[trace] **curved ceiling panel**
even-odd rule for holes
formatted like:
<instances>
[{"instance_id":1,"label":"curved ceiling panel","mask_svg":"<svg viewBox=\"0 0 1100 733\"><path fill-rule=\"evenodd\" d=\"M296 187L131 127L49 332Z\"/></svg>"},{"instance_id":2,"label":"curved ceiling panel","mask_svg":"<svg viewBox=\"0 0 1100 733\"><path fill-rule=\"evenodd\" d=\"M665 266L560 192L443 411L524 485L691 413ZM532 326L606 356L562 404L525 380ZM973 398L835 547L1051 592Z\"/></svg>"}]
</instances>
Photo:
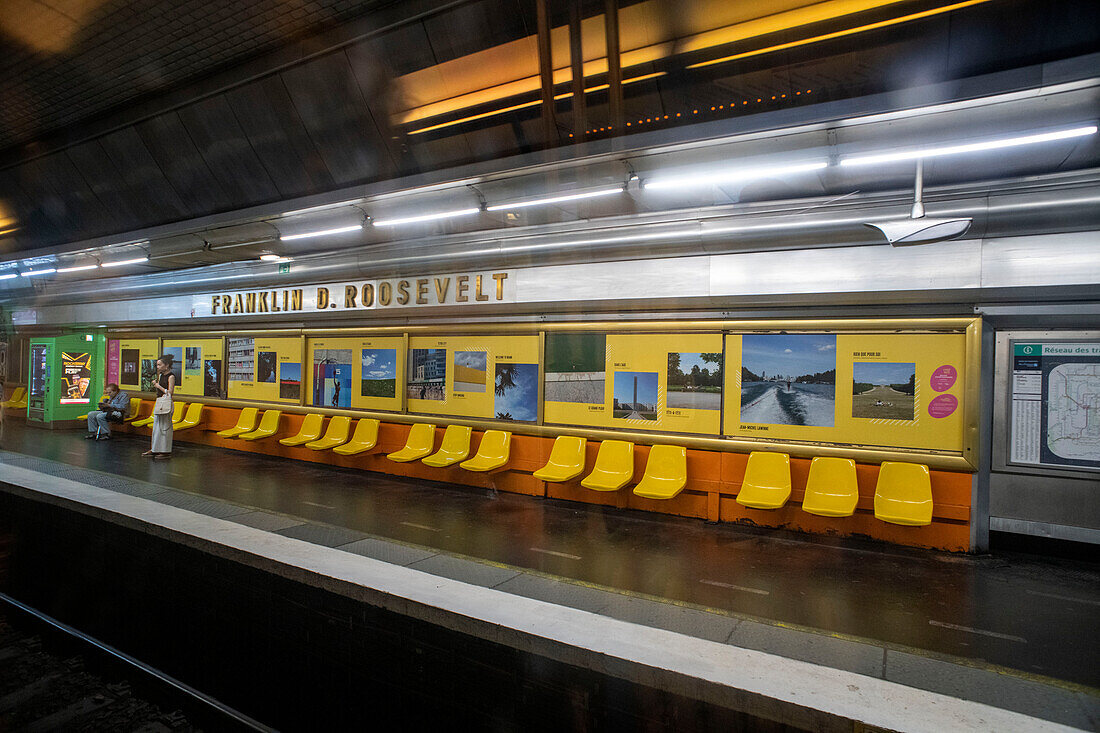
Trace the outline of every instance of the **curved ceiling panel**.
<instances>
[{"instance_id":1,"label":"curved ceiling panel","mask_svg":"<svg viewBox=\"0 0 1100 733\"><path fill-rule=\"evenodd\" d=\"M280 194L286 197L299 196L333 187L332 175L308 134L293 104L280 75L273 75L230 91L227 95L228 101L256 154L270 175Z\"/></svg>"},{"instance_id":2,"label":"curved ceiling panel","mask_svg":"<svg viewBox=\"0 0 1100 733\"><path fill-rule=\"evenodd\" d=\"M205 161L227 195L227 199L220 208L225 209L249 205L278 198L279 193L267 170L257 156L224 95L218 95L185 107L179 111L180 118Z\"/></svg>"},{"instance_id":3,"label":"curved ceiling panel","mask_svg":"<svg viewBox=\"0 0 1100 733\"><path fill-rule=\"evenodd\" d=\"M321 57L286 71L281 75L297 112L337 183L343 184L392 176L393 166L383 141L383 133L371 112L353 73L347 56L342 52Z\"/></svg>"},{"instance_id":4,"label":"curved ceiling panel","mask_svg":"<svg viewBox=\"0 0 1100 733\"><path fill-rule=\"evenodd\" d=\"M233 0L209 8L193 0L173 4L156 0L143 8L143 17L123 17L114 2L86 22L89 35L71 34L71 56L37 60L0 51L0 90L11 89L12 104L0 113L0 173L0 207L14 211L20 230L0 240L0 248L26 251L53 245L96 246L86 240L108 235L132 238L139 231L193 219L295 198L333 196L353 185L474 164L573 143L565 28L560 17L553 18L557 139L544 141L537 89L518 94L511 84L520 73L525 84L537 75L532 0L484 0L377 2L319 0L303 11L297 5ZM545 154L547 159L589 155L728 135L747 129L809 124L1088 78L1096 69L1065 71L1098 48L1095 0L1065 0L1054 15L1025 0L981 0L955 12L955 5L918 0L815 3L805 8L843 7L849 10L805 23L785 26L786 10L804 8L800 0L777 0L747 5L714 0L666 3L670 18L644 15L659 3L620 1L626 74L626 128L611 133L599 29L603 3L586 3L585 38L588 123L604 138L631 132L625 141L587 138L589 145ZM3 136L5 123L34 124L10 118L25 94L57 111L32 136L68 123L53 137L16 149ZM416 99L445 106L413 125L393 120ZM348 20L357 20L307 38L300 32L314 20ZM1077 148L1060 165L1074 170L1095 158ZM737 193L742 200L784 195L759 188ZM937 163L926 171L930 178L961 179ZM934 4L935 13L922 21L903 14ZM766 21L767 33L741 33L755 21ZM240 52L263 47L271 52L244 60ZM1012 175L1031 170L1031 160L1021 157ZM458 78L477 84L478 89L455 89ZM879 27L877 17L897 24ZM155 89L159 96L134 96ZM709 46L699 40L717 34Z\"/></svg>"},{"instance_id":5,"label":"curved ceiling panel","mask_svg":"<svg viewBox=\"0 0 1100 733\"><path fill-rule=\"evenodd\" d=\"M175 112L171 112L147 120L137 125L138 133L172 187L186 203L193 216L218 211L228 198L219 181L213 174Z\"/></svg>"},{"instance_id":6,"label":"curved ceiling panel","mask_svg":"<svg viewBox=\"0 0 1100 733\"><path fill-rule=\"evenodd\" d=\"M102 204L112 215L118 226L124 226L129 222L142 219L136 207L136 202L128 197L126 180L102 146L100 140L92 140L71 147L62 153L57 153L53 155L67 155L70 160ZM87 228L78 230L86 236L100 232ZM31 232L34 237L43 239L39 234Z\"/></svg>"},{"instance_id":7,"label":"curved ceiling panel","mask_svg":"<svg viewBox=\"0 0 1100 733\"><path fill-rule=\"evenodd\" d=\"M100 143L119 171L126 185L125 194L139 211L147 212L145 218L161 221L175 219L191 215L191 211L170 183L150 153L135 128L131 127L119 130L100 139Z\"/></svg>"}]
</instances>

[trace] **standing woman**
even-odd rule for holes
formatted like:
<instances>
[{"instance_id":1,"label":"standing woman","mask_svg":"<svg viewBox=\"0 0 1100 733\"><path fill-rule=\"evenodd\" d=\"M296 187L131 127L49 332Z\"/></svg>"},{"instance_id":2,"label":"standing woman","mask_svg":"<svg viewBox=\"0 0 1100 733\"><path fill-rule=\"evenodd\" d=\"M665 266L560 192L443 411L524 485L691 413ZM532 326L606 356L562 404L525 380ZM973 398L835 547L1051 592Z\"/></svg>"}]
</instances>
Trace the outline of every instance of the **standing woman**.
<instances>
[{"instance_id":1,"label":"standing woman","mask_svg":"<svg viewBox=\"0 0 1100 733\"><path fill-rule=\"evenodd\" d=\"M165 460L171 457L173 434L173 414L170 409L166 414L155 414L152 426L152 444L150 450L141 455L150 456L158 460ZM170 354L163 354L156 363L157 375L153 385L158 397L168 396L170 399L174 393L175 386L175 377L171 370L174 357Z\"/></svg>"}]
</instances>

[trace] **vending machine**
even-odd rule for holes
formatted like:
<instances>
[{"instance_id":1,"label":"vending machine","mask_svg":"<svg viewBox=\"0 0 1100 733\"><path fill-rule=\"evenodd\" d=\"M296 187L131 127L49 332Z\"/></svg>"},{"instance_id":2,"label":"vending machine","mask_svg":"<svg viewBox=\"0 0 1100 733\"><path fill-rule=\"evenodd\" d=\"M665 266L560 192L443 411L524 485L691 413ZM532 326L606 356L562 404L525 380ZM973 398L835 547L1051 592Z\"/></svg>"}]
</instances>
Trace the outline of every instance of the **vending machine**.
<instances>
[{"instance_id":1,"label":"vending machine","mask_svg":"<svg viewBox=\"0 0 1100 733\"><path fill-rule=\"evenodd\" d=\"M80 426L77 418L95 409L104 390L105 352L106 341L103 335L72 334L61 336L30 338L28 380L28 404L27 425L36 427L59 428Z\"/></svg>"}]
</instances>

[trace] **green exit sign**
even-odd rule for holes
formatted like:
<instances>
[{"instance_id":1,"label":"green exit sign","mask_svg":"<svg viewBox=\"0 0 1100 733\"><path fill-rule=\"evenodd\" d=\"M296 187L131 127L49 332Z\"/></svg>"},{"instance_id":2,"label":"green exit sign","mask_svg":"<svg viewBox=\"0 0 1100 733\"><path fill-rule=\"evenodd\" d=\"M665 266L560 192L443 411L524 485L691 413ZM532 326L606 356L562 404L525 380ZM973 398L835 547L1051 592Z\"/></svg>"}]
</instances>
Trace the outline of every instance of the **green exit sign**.
<instances>
[{"instance_id":1,"label":"green exit sign","mask_svg":"<svg viewBox=\"0 0 1100 733\"><path fill-rule=\"evenodd\" d=\"M289 274L291 269L289 263L280 263L279 266L279 274Z\"/></svg>"}]
</instances>

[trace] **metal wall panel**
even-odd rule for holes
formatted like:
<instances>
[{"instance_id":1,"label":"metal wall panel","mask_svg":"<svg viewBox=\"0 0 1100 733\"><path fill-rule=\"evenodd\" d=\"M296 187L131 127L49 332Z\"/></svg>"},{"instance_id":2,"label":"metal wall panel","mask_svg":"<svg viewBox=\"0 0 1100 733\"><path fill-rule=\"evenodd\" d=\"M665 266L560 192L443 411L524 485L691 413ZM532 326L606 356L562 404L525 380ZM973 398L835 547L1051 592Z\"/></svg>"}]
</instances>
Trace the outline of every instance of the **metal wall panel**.
<instances>
[{"instance_id":1,"label":"metal wall panel","mask_svg":"<svg viewBox=\"0 0 1100 733\"><path fill-rule=\"evenodd\" d=\"M399 111L401 89L396 85L383 44L387 36L348 46L344 52L368 110L389 156L389 163L395 175L407 174L402 165L402 144L405 140L404 134L398 134L391 123Z\"/></svg>"},{"instance_id":2,"label":"metal wall panel","mask_svg":"<svg viewBox=\"0 0 1100 733\"><path fill-rule=\"evenodd\" d=\"M37 170L45 179L66 205L70 221L77 231L90 232L101 232L109 230L118 223L108 213L67 156L63 152L43 157Z\"/></svg>"},{"instance_id":3,"label":"metal wall panel","mask_svg":"<svg viewBox=\"0 0 1100 733\"><path fill-rule=\"evenodd\" d=\"M133 127L127 127L102 137L99 142L115 164L126 184L126 195L140 214L139 220L148 223L177 220L188 215L188 209L179 195L173 188Z\"/></svg>"},{"instance_id":4,"label":"metal wall panel","mask_svg":"<svg viewBox=\"0 0 1100 733\"><path fill-rule=\"evenodd\" d=\"M141 220L135 208L136 202L128 197L126 180L97 139L68 148L65 152L99 199L111 211L120 222L128 223Z\"/></svg>"},{"instance_id":5,"label":"metal wall panel","mask_svg":"<svg viewBox=\"0 0 1100 733\"><path fill-rule=\"evenodd\" d=\"M981 284L981 242L972 240L948 242L914 247L871 246L827 249L742 253L715 256L711 271L710 290L713 296L727 296L937 290L977 289Z\"/></svg>"},{"instance_id":6,"label":"metal wall panel","mask_svg":"<svg viewBox=\"0 0 1100 733\"><path fill-rule=\"evenodd\" d=\"M213 174L220 182L227 196L220 209L227 210L277 198L279 193L268 172L253 150L224 95L219 95L182 108L179 112L180 118Z\"/></svg>"},{"instance_id":7,"label":"metal wall panel","mask_svg":"<svg viewBox=\"0 0 1100 733\"><path fill-rule=\"evenodd\" d=\"M714 258L707 257L643 260L596 265L586 264L526 268L516 271L516 301L522 303L539 303L551 305L557 302L569 302L578 303L608 300L659 300L706 297L710 294L710 272Z\"/></svg>"},{"instance_id":8,"label":"metal wall panel","mask_svg":"<svg viewBox=\"0 0 1100 733\"><path fill-rule=\"evenodd\" d=\"M285 71L282 76L298 114L336 182L343 183L383 177L391 173L388 153L354 76L347 55L340 53L325 56Z\"/></svg>"},{"instance_id":9,"label":"metal wall panel","mask_svg":"<svg viewBox=\"0 0 1100 733\"><path fill-rule=\"evenodd\" d=\"M1096 285L1100 290L1100 231L1087 231L1032 237L991 238L984 242L981 255L982 287L1026 287L1037 280L1049 285Z\"/></svg>"},{"instance_id":10,"label":"metal wall panel","mask_svg":"<svg viewBox=\"0 0 1100 733\"><path fill-rule=\"evenodd\" d=\"M151 154L174 189L184 201L193 216L212 212L221 208L226 200L225 191L192 141L186 129L175 112L170 112L138 124L136 128Z\"/></svg>"},{"instance_id":11,"label":"metal wall panel","mask_svg":"<svg viewBox=\"0 0 1100 733\"><path fill-rule=\"evenodd\" d=\"M1006 473L993 473L990 480L990 516L1011 519L1016 519L1068 527L1079 527L1100 530L1100 488L1097 481L1068 479L1060 477Z\"/></svg>"},{"instance_id":12,"label":"metal wall panel","mask_svg":"<svg viewBox=\"0 0 1100 733\"><path fill-rule=\"evenodd\" d=\"M381 38L368 40L356 45L366 47L367 53L376 57L376 63L383 64L394 76L401 76L417 70L431 66L435 63L431 54L431 45L423 22L411 22L388 30Z\"/></svg>"},{"instance_id":13,"label":"metal wall panel","mask_svg":"<svg viewBox=\"0 0 1100 733\"><path fill-rule=\"evenodd\" d=\"M576 311L617 309L662 311L699 303L709 307L746 309L766 305L825 304L847 301L865 304L927 303L932 302L979 303L989 290L1001 290L1001 280L987 291L980 276L981 244L978 240L899 248L882 245L610 261L510 268L509 293L514 289L517 315L567 309ZM259 281L255 270L204 268L179 277L187 292L177 297L149 297L101 302L99 296L82 303L44 306L38 298L10 302L9 308L37 307L39 324L150 322L161 319L191 321L192 297L260 287L310 287L310 283L364 280L352 261L339 266L323 267L307 278L289 278L281 285ZM438 258L427 257L392 270L408 280L440 271ZM1063 285L1061 280L1046 282L1040 269L1019 298L1040 299ZM168 286L154 278L143 292L162 293ZM300 314L311 321L341 314ZM462 310L465 318L486 312L475 307ZM1032 252L1026 241L1013 248L1018 252ZM434 313L434 306L418 307L420 315ZM1026 272L1028 259L1022 259L1019 269ZM1040 243L1043 237L1022 238Z\"/></svg>"},{"instance_id":14,"label":"metal wall panel","mask_svg":"<svg viewBox=\"0 0 1100 733\"><path fill-rule=\"evenodd\" d=\"M253 82L228 92L226 97L255 152L271 176L282 196L298 196L329 188L334 185L333 177L308 135L284 85L280 75L273 75Z\"/></svg>"},{"instance_id":15,"label":"metal wall panel","mask_svg":"<svg viewBox=\"0 0 1100 733\"><path fill-rule=\"evenodd\" d=\"M61 196L49 183L43 172L44 165L42 158L18 166L16 174L28 199L29 207L24 213L23 226L32 226L48 232L51 239L57 239L63 236L65 232L77 230L77 223L69 209L68 203Z\"/></svg>"}]
</instances>

